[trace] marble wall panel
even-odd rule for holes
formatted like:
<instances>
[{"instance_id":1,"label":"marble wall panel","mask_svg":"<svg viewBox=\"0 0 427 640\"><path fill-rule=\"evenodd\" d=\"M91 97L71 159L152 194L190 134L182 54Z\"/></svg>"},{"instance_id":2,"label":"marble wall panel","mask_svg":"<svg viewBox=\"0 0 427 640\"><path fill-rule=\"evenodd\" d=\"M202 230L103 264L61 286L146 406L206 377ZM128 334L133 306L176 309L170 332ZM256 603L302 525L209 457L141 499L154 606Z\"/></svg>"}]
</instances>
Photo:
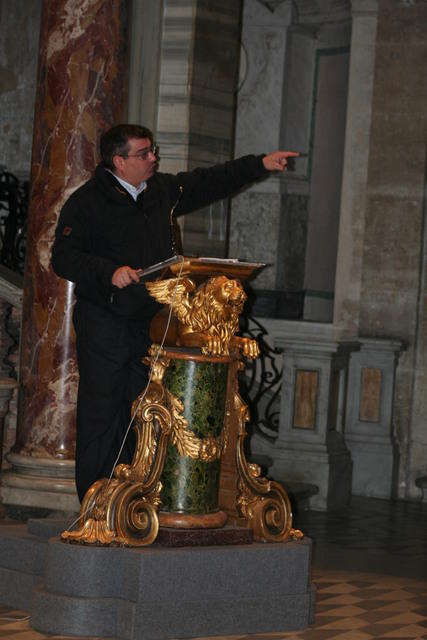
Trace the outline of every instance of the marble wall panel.
<instances>
[{"instance_id":1,"label":"marble wall panel","mask_svg":"<svg viewBox=\"0 0 427 640\"><path fill-rule=\"evenodd\" d=\"M293 429L314 429L316 424L316 403L319 373L316 371L311 371L297 370L295 382L295 395L294 406Z\"/></svg>"},{"instance_id":2,"label":"marble wall panel","mask_svg":"<svg viewBox=\"0 0 427 640\"><path fill-rule=\"evenodd\" d=\"M381 392L382 376L382 370L370 367L366 367L362 369L362 373L360 407L359 420L367 422L379 422L380 418Z\"/></svg>"}]
</instances>

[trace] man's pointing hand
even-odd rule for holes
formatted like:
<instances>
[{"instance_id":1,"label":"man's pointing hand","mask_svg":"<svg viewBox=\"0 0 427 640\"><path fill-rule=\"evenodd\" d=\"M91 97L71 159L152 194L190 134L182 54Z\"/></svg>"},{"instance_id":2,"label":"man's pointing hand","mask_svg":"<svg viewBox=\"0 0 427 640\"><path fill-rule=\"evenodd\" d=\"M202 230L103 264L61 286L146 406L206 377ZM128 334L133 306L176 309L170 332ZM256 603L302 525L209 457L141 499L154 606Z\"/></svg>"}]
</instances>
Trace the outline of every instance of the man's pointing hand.
<instances>
[{"instance_id":1,"label":"man's pointing hand","mask_svg":"<svg viewBox=\"0 0 427 640\"><path fill-rule=\"evenodd\" d=\"M288 158L298 157L300 155L299 152L287 151L277 151L264 156L263 161L264 167L269 171L282 171L286 170L286 167Z\"/></svg>"}]
</instances>

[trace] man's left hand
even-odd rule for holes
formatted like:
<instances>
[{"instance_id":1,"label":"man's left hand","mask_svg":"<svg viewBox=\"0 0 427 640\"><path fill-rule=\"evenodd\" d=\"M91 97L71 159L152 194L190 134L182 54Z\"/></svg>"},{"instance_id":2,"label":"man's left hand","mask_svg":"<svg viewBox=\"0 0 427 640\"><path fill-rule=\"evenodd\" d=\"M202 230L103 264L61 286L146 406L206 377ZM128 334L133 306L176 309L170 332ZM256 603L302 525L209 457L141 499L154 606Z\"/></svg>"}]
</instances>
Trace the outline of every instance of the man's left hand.
<instances>
[{"instance_id":1,"label":"man's left hand","mask_svg":"<svg viewBox=\"0 0 427 640\"><path fill-rule=\"evenodd\" d=\"M264 156L263 161L264 167L269 171L282 171L286 170L288 158L298 157L300 155L299 152L287 151L277 151Z\"/></svg>"}]
</instances>

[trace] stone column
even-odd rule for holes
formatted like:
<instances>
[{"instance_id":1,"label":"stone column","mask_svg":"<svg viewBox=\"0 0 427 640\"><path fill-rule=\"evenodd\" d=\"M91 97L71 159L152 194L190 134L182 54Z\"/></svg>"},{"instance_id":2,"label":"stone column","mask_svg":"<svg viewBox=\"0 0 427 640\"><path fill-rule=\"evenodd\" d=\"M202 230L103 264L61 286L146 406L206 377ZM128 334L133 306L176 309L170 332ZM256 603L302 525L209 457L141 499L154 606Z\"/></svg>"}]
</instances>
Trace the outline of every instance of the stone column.
<instances>
[{"instance_id":1,"label":"stone column","mask_svg":"<svg viewBox=\"0 0 427 640\"><path fill-rule=\"evenodd\" d=\"M359 312L362 281L363 260L368 172L375 62L378 0L352 0L352 30L346 127L339 230L335 288L334 315L334 324L348 335L352 336L357 335L359 326Z\"/></svg>"},{"instance_id":2,"label":"stone column","mask_svg":"<svg viewBox=\"0 0 427 640\"><path fill-rule=\"evenodd\" d=\"M114 0L44 0L41 21L38 81L35 111L29 219L25 275L20 370L20 393L16 444L8 459L14 467L2 477L2 496L5 503L74 511L78 506L74 485L74 452L77 375L72 324L72 284L57 278L50 267L50 253L58 216L62 206L71 193L90 177L97 160L97 143L100 132L120 119L126 95L126 81L127 3Z\"/></svg>"},{"instance_id":3,"label":"stone column","mask_svg":"<svg viewBox=\"0 0 427 640\"><path fill-rule=\"evenodd\" d=\"M272 3L273 8L254 0L248 0L244 3L239 87L238 91L234 156L238 157L250 153L266 153L280 148L283 85L285 73L287 30L292 18L292 8L290 3ZM232 200L229 251L231 257L249 260L258 260L270 264L256 279L256 289L274 290L276 281L276 261L280 224L281 195L284 182L283 175L274 175L267 180L254 185Z\"/></svg>"}]
</instances>

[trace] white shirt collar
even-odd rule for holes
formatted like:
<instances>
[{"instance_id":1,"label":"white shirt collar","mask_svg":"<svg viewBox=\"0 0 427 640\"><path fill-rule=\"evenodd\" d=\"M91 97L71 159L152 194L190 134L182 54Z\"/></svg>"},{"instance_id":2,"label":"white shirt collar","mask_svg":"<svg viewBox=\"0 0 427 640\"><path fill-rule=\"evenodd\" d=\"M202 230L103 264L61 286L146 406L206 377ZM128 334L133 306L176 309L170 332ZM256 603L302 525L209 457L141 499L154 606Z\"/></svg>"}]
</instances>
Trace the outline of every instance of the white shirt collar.
<instances>
[{"instance_id":1,"label":"white shirt collar","mask_svg":"<svg viewBox=\"0 0 427 640\"><path fill-rule=\"evenodd\" d=\"M147 182L145 181L142 182L136 187L133 185L120 178L115 174L111 170L107 169L119 182L133 198L136 202L138 195L145 190L147 186Z\"/></svg>"}]
</instances>

